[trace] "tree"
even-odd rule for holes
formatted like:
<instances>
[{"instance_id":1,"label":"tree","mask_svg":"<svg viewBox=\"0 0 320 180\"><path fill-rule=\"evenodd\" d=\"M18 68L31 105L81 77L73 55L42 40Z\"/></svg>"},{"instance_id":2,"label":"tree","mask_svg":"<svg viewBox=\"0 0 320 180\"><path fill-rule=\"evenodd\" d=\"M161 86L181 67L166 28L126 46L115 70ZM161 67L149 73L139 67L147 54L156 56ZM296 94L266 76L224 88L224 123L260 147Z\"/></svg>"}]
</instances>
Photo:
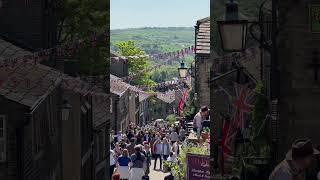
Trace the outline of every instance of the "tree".
<instances>
[{"instance_id":1,"label":"tree","mask_svg":"<svg viewBox=\"0 0 320 180\"><path fill-rule=\"evenodd\" d=\"M104 0L59 0L56 7L58 26L58 30L57 34L58 44L61 45L70 44L76 42L80 39L84 40L82 48L77 48L75 53L73 54L73 58L79 61L80 67L80 74L89 74L93 75L98 74L106 74L108 69L109 64L108 59L109 49L109 45L101 34L107 29L107 25L109 21L109 2ZM92 41L95 36L96 33L97 42L95 47L92 43Z\"/></svg>"},{"instance_id":2,"label":"tree","mask_svg":"<svg viewBox=\"0 0 320 180\"><path fill-rule=\"evenodd\" d=\"M150 60L146 57L141 57L139 58L128 58L128 63L129 73L130 75L139 74L150 67ZM134 41L127 41L125 42L120 42L116 44L119 50L120 50L120 54L124 56L134 56L145 55L145 53L139 48L135 45ZM138 77L134 80L134 84L141 85L151 85L156 83L154 81L150 79L150 72L145 72L139 77Z\"/></svg>"}]
</instances>

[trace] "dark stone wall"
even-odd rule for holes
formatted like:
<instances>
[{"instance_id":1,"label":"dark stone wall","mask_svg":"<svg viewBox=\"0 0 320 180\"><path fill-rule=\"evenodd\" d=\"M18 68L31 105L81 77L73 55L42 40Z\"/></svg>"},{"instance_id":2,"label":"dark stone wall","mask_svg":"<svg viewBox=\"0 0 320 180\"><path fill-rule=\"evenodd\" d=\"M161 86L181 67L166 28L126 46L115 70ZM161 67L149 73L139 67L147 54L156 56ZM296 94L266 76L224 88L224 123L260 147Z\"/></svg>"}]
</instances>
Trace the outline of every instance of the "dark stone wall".
<instances>
[{"instance_id":1,"label":"dark stone wall","mask_svg":"<svg viewBox=\"0 0 320 180\"><path fill-rule=\"evenodd\" d=\"M320 81L315 81L313 69L307 67L312 61L313 56L311 52L316 51L320 52L320 33L310 33L309 28L310 23L309 16L309 4L315 4L320 2L317 0L299 0L295 1L289 0L283 0L279 2L280 9L279 13L280 27L279 37L278 39L279 59L278 57L280 71L279 76L280 82L279 84L280 94L279 100L280 130L279 154L282 159L290 147L293 140L300 137L306 137L311 138L316 145L320 145L320 132L318 128L320 125L319 117L317 113L320 111Z\"/></svg>"},{"instance_id":2,"label":"dark stone wall","mask_svg":"<svg viewBox=\"0 0 320 180\"><path fill-rule=\"evenodd\" d=\"M23 1L19 0L3 0L2 7L0 11L0 31L1 35L5 35L11 40L18 43L21 46L25 46L31 49L46 48L51 46L56 43L56 33L56 19L54 19L54 15L53 2L57 2L52 0L50 4L48 0L27 0Z\"/></svg>"}]
</instances>

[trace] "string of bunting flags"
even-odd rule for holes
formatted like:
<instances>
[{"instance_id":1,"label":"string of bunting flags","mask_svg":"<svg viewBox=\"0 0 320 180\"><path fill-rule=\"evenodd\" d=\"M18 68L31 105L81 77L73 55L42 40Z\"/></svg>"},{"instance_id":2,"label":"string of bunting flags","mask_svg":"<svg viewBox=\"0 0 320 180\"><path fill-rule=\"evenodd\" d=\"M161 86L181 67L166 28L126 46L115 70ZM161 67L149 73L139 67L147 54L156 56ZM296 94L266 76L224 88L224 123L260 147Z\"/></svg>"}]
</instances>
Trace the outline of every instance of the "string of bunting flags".
<instances>
[{"instance_id":1,"label":"string of bunting flags","mask_svg":"<svg viewBox=\"0 0 320 180\"><path fill-rule=\"evenodd\" d=\"M184 81L182 80L178 80L176 81L171 81L163 82L152 85L138 85L137 87L141 89L150 89L148 90L153 89L157 89L162 88L171 87L173 88L177 86L185 84L184 83Z\"/></svg>"},{"instance_id":2,"label":"string of bunting flags","mask_svg":"<svg viewBox=\"0 0 320 180\"><path fill-rule=\"evenodd\" d=\"M179 50L170 52L162 53L147 55L141 55L129 56L111 57L111 60L116 61L123 61L124 63L128 63L129 59L132 60L136 60L142 58L149 58L155 60L164 60L182 58L186 56L191 55L195 52L195 50L194 46L188 46L190 47L183 48Z\"/></svg>"},{"instance_id":3,"label":"string of bunting flags","mask_svg":"<svg viewBox=\"0 0 320 180\"><path fill-rule=\"evenodd\" d=\"M120 81L117 79L110 79L110 85L116 88L117 89L121 89L122 86L126 86L131 90L135 92L145 94L150 96L161 97L167 97L168 95L168 93L165 94L160 92L147 92L142 89L141 88L136 86L130 85L120 80Z\"/></svg>"},{"instance_id":4,"label":"string of bunting flags","mask_svg":"<svg viewBox=\"0 0 320 180\"><path fill-rule=\"evenodd\" d=\"M12 57L8 58L0 59L0 68L5 68L5 69L9 68L13 69L17 67L22 66L24 67L30 65L34 65L38 64L44 60L44 59L48 59L51 55L56 55L60 57L65 56L71 56L75 55L76 52L85 47L85 45L88 45L93 48L97 48L97 44L100 39L97 38L102 36L105 42L105 45L108 45L109 41L109 37L108 32L105 32L97 36L96 34L92 36L91 40L87 41L91 44L84 44L87 42L83 39L80 39L68 44L63 45L59 45L55 47L46 49L32 53L31 53L17 57L12 58Z\"/></svg>"}]
</instances>

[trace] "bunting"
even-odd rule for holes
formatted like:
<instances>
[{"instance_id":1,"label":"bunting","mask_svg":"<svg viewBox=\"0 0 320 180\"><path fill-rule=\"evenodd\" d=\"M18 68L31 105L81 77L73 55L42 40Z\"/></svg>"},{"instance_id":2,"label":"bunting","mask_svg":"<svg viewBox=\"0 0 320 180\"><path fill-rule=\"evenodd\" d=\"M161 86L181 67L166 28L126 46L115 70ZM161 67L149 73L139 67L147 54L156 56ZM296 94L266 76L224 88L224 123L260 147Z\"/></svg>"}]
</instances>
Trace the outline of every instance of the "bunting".
<instances>
[{"instance_id":1,"label":"bunting","mask_svg":"<svg viewBox=\"0 0 320 180\"><path fill-rule=\"evenodd\" d=\"M194 54L194 49L196 49L192 46L185 48L176 51L161 53L158 54L144 55L126 56L112 57L111 56L111 60L116 61L123 61L124 63L128 63L129 60L137 60L141 58L149 58L155 60L169 60L182 58L188 55L190 55Z\"/></svg>"}]
</instances>

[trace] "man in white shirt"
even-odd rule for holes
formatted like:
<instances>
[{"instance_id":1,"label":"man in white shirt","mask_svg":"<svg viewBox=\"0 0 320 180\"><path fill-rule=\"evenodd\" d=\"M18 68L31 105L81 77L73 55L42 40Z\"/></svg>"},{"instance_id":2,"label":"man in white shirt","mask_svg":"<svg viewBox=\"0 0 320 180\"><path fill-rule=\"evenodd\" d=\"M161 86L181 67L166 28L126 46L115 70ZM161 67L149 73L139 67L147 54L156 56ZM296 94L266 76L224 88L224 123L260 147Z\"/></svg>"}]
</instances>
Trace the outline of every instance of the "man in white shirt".
<instances>
[{"instance_id":1,"label":"man in white shirt","mask_svg":"<svg viewBox=\"0 0 320 180\"><path fill-rule=\"evenodd\" d=\"M201 107L200 111L196 114L193 120L194 126L197 130L197 138L200 139L201 132L203 127L202 124L203 126L203 121L207 118L209 114L209 110L207 106L202 106L204 107Z\"/></svg>"}]
</instances>

